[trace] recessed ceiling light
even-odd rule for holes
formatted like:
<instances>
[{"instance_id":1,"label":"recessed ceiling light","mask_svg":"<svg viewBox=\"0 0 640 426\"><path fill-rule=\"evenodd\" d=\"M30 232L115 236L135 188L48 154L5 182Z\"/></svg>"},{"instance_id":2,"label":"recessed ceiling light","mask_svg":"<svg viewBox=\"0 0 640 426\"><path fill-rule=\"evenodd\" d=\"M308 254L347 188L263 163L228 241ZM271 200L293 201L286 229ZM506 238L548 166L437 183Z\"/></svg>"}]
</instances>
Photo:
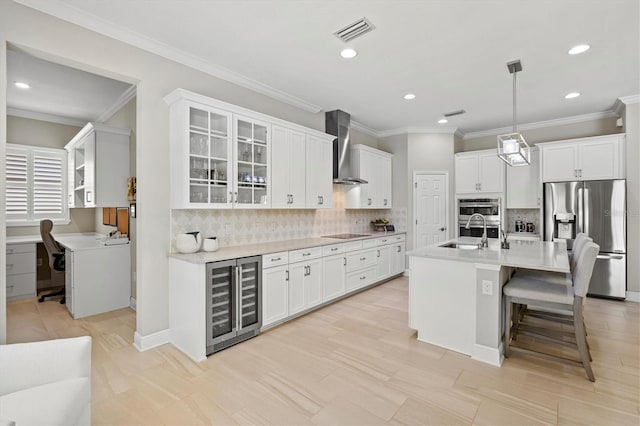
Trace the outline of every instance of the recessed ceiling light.
<instances>
[{"instance_id":1,"label":"recessed ceiling light","mask_svg":"<svg viewBox=\"0 0 640 426\"><path fill-rule=\"evenodd\" d=\"M17 81L14 83L16 87L23 89L29 89L30 87L30 85L26 83L18 81Z\"/></svg>"},{"instance_id":2,"label":"recessed ceiling light","mask_svg":"<svg viewBox=\"0 0 640 426\"><path fill-rule=\"evenodd\" d=\"M571 99L576 98L580 96L580 93L578 92L572 92L565 95L565 99Z\"/></svg>"},{"instance_id":3,"label":"recessed ceiling light","mask_svg":"<svg viewBox=\"0 0 640 426\"><path fill-rule=\"evenodd\" d=\"M583 53L590 49L590 45L586 44L581 44L573 47L568 51L568 54L573 55L575 55Z\"/></svg>"},{"instance_id":4,"label":"recessed ceiling light","mask_svg":"<svg viewBox=\"0 0 640 426\"><path fill-rule=\"evenodd\" d=\"M416 98L416 95L412 93L409 93L403 96L405 97L402 97L406 100L412 100Z\"/></svg>"},{"instance_id":5,"label":"recessed ceiling light","mask_svg":"<svg viewBox=\"0 0 640 426\"><path fill-rule=\"evenodd\" d=\"M444 118L443 118L439 120L438 121L439 124L444 124L448 123L448 120Z\"/></svg>"},{"instance_id":6,"label":"recessed ceiling light","mask_svg":"<svg viewBox=\"0 0 640 426\"><path fill-rule=\"evenodd\" d=\"M351 48L345 48L340 53L343 58L352 58L356 56L358 52Z\"/></svg>"}]
</instances>

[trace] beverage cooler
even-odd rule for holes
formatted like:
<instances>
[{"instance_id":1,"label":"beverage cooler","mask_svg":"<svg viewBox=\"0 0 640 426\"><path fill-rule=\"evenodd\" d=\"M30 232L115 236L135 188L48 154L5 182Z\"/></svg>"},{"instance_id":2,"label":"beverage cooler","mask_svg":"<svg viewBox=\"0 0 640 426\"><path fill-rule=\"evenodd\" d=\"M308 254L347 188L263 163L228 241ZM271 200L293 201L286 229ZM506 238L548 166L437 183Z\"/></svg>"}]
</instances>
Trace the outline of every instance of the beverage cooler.
<instances>
[{"instance_id":1,"label":"beverage cooler","mask_svg":"<svg viewBox=\"0 0 640 426\"><path fill-rule=\"evenodd\" d=\"M207 263L207 346L206 351L207 355L221 350L257 335L261 326L261 256L256 256L226 261Z\"/></svg>"}]
</instances>

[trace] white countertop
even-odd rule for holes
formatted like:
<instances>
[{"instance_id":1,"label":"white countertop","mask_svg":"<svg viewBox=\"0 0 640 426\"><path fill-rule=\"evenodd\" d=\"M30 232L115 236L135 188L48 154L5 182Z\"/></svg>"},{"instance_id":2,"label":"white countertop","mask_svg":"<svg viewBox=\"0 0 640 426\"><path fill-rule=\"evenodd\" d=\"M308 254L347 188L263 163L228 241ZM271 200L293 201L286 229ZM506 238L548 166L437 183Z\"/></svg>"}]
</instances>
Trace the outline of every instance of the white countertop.
<instances>
[{"instance_id":1,"label":"white countertop","mask_svg":"<svg viewBox=\"0 0 640 426\"><path fill-rule=\"evenodd\" d=\"M371 234L363 237L347 239L342 239L318 237L270 242L220 248L217 252L205 252L201 251L193 254L169 253L170 257L193 263L205 263L232 259L280 252L322 246L357 241L401 234L405 234L405 232L371 232Z\"/></svg>"},{"instance_id":2,"label":"white countertop","mask_svg":"<svg viewBox=\"0 0 640 426\"><path fill-rule=\"evenodd\" d=\"M501 249L499 239L489 239L489 248L474 250L465 250L454 248L445 248L440 246L448 243L477 244L481 238L461 237L408 252L407 256L412 256L457 261L487 264L492 264L512 267L552 271L566 273L570 272L566 243L562 241L553 242L539 241L510 241L510 249Z\"/></svg>"},{"instance_id":3,"label":"white countertop","mask_svg":"<svg viewBox=\"0 0 640 426\"><path fill-rule=\"evenodd\" d=\"M72 251L97 249L101 249L114 247L118 247L120 245L111 245L107 246L102 242L106 237L105 235L93 232L88 233L66 233L53 234L54 238L59 244ZM17 236L6 237L6 244L36 243L42 243L41 235L37 235Z\"/></svg>"}]
</instances>

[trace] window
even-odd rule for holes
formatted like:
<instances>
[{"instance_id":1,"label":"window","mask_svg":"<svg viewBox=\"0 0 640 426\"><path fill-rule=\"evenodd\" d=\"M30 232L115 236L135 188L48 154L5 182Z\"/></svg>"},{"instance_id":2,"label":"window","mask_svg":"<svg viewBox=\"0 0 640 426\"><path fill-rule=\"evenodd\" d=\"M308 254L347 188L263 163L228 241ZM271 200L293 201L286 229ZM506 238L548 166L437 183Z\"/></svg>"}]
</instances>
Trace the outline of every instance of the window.
<instances>
[{"instance_id":1,"label":"window","mask_svg":"<svg viewBox=\"0 0 640 426\"><path fill-rule=\"evenodd\" d=\"M69 219L68 207L66 202L67 184L66 168L67 162L67 154L65 150L22 145L7 144L6 155L6 218L7 226L14 226L37 225L41 219L47 218L52 220L56 223L68 223Z\"/></svg>"}]
</instances>

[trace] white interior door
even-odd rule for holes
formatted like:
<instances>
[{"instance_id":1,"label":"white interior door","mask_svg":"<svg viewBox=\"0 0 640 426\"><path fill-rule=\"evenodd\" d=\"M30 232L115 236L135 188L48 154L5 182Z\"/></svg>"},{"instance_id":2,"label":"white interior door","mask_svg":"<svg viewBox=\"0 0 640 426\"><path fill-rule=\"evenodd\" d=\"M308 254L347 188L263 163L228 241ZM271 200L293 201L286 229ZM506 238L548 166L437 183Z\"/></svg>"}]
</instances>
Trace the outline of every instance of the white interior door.
<instances>
[{"instance_id":1,"label":"white interior door","mask_svg":"<svg viewBox=\"0 0 640 426\"><path fill-rule=\"evenodd\" d=\"M416 173L414 180L414 197L415 237L415 249L416 249L448 239L448 207L449 203L448 196L448 175L445 173L428 173Z\"/></svg>"}]
</instances>

